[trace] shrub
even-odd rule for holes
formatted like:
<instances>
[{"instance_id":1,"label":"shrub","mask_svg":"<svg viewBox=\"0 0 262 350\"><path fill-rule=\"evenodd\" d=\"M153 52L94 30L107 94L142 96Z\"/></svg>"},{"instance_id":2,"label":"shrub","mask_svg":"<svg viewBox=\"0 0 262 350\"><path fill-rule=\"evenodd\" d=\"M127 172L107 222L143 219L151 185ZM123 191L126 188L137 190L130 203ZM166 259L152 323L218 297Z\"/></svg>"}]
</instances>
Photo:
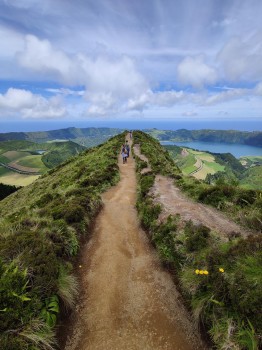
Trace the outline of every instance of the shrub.
<instances>
[{"instance_id":1,"label":"shrub","mask_svg":"<svg viewBox=\"0 0 262 350\"><path fill-rule=\"evenodd\" d=\"M210 229L207 227L203 225L198 225L200 226L193 225L191 221L189 222L187 222L187 223L184 230L186 237L186 239L185 246L188 252L191 252L198 251L208 246L208 238L210 234Z\"/></svg>"}]
</instances>

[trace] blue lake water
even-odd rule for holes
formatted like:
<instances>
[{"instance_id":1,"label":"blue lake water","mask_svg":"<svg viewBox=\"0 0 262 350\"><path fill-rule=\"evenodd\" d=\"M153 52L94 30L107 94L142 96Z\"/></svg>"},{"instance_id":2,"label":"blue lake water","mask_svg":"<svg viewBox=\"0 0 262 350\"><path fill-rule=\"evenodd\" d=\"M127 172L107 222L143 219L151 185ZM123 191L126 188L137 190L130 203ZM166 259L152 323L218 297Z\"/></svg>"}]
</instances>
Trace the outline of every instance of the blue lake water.
<instances>
[{"instance_id":1,"label":"blue lake water","mask_svg":"<svg viewBox=\"0 0 262 350\"><path fill-rule=\"evenodd\" d=\"M195 141L191 142L177 142L165 141L161 141L162 146L163 145L172 145L183 146L203 151L209 151L213 153L230 153L236 157L237 158L241 157L242 156L262 156L262 147L256 147L247 145L239 144L218 143L208 142Z\"/></svg>"}]
</instances>

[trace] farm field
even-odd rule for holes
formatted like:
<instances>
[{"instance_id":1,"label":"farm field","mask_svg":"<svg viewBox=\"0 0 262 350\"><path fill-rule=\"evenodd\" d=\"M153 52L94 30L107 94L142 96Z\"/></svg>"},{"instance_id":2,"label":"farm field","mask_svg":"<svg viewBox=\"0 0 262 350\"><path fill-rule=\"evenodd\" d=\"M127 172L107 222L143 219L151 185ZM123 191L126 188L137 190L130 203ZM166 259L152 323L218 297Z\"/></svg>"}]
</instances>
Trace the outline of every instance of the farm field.
<instances>
[{"instance_id":1,"label":"farm field","mask_svg":"<svg viewBox=\"0 0 262 350\"><path fill-rule=\"evenodd\" d=\"M7 170L9 169L3 169L7 171L5 172L2 171L3 167L0 166L0 182L7 185L20 186L26 186L30 184L36 180L41 175L25 175L17 173L13 171Z\"/></svg>"},{"instance_id":2,"label":"farm field","mask_svg":"<svg viewBox=\"0 0 262 350\"><path fill-rule=\"evenodd\" d=\"M58 165L67 159L83 151L86 148L75 143L67 140L66 142L54 142L38 144L36 143L25 141L8 141L0 142L0 164L0 183L18 186L25 186L31 183L41 175Z\"/></svg>"},{"instance_id":3,"label":"farm field","mask_svg":"<svg viewBox=\"0 0 262 350\"><path fill-rule=\"evenodd\" d=\"M196 151L189 148L183 148L180 154L177 154L175 158L176 163L181 170L185 175L191 175L198 179L204 180L207 174L213 174L219 171L223 172L225 168L223 165L217 163L214 156L208 153L200 151Z\"/></svg>"}]
</instances>

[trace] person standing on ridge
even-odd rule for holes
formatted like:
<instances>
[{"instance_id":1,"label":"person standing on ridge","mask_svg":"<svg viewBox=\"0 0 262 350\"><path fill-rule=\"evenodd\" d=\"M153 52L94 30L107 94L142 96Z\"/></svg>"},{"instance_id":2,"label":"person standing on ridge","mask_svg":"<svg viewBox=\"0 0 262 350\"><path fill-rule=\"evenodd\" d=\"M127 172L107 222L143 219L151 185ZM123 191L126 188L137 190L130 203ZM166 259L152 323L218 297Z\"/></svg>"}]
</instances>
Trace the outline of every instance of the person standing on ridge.
<instances>
[{"instance_id":1,"label":"person standing on ridge","mask_svg":"<svg viewBox=\"0 0 262 350\"><path fill-rule=\"evenodd\" d=\"M125 148L127 152L127 157L129 157L130 149L130 147L128 143L128 140L126 140L126 143Z\"/></svg>"},{"instance_id":2,"label":"person standing on ridge","mask_svg":"<svg viewBox=\"0 0 262 350\"><path fill-rule=\"evenodd\" d=\"M127 151L125 145L126 144L123 144L121 149L121 153L123 161L123 163L124 165L127 161Z\"/></svg>"}]
</instances>

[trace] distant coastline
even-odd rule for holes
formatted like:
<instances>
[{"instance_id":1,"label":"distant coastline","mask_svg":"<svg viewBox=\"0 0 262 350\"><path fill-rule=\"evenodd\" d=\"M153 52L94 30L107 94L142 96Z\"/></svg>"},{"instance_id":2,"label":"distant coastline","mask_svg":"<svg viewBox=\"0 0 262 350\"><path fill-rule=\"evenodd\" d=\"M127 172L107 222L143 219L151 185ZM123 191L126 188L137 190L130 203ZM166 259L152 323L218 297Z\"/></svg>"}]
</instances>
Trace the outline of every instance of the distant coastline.
<instances>
[{"instance_id":1,"label":"distant coastline","mask_svg":"<svg viewBox=\"0 0 262 350\"><path fill-rule=\"evenodd\" d=\"M24 120L14 121L0 121L0 133L16 132L44 131L62 129L70 127L83 128L94 127L99 128L103 127L118 128L122 128L135 130L139 129L140 130L152 128L163 130L176 130L180 129L195 130L203 129L226 130L251 131L262 131L262 120L228 120L224 121L218 120L209 121L205 120L174 120L170 121L166 120L134 120L136 119L128 120L124 119L120 120L109 120L94 120L72 121L67 120L43 122L44 121L28 121Z\"/></svg>"}]
</instances>

